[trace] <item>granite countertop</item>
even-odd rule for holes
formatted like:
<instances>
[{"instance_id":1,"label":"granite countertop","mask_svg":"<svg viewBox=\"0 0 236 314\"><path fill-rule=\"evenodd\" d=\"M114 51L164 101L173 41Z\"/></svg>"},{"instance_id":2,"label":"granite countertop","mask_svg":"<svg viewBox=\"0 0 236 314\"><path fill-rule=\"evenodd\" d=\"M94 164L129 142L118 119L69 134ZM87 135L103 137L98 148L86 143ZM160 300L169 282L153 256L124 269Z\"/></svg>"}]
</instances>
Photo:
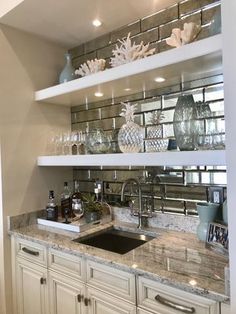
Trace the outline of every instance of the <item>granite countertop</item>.
<instances>
[{"instance_id":1,"label":"granite countertop","mask_svg":"<svg viewBox=\"0 0 236 314\"><path fill-rule=\"evenodd\" d=\"M83 256L102 263L108 265L153 279L180 289L218 301L228 301L229 297L225 295L224 268L228 263L228 259L224 256L218 254L206 248L204 243L199 241L194 234L180 232L156 228L148 228L140 232L157 237L152 240L123 255L117 254L93 247L77 243L70 240L80 237L111 227L113 225L124 230L137 232L137 226L129 223L114 221L93 228L80 234L35 224L9 231L10 234L45 245L74 255Z\"/></svg>"}]
</instances>

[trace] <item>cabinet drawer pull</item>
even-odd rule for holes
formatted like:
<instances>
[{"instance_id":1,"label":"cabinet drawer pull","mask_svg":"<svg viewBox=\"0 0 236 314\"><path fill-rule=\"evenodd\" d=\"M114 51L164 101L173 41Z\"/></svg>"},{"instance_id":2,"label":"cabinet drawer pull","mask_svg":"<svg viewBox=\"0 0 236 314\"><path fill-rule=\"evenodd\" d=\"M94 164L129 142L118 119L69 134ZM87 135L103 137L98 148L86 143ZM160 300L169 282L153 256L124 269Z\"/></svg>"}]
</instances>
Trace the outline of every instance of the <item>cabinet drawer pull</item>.
<instances>
[{"instance_id":1,"label":"cabinet drawer pull","mask_svg":"<svg viewBox=\"0 0 236 314\"><path fill-rule=\"evenodd\" d=\"M90 299L86 298L85 297L84 302L85 306L88 306L90 303Z\"/></svg>"},{"instance_id":2,"label":"cabinet drawer pull","mask_svg":"<svg viewBox=\"0 0 236 314\"><path fill-rule=\"evenodd\" d=\"M23 247L22 250L23 251L28 254L35 256L39 256L39 252L35 251L33 251L25 247Z\"/></svg>"},{"instance_id":3,"label":"cabinet drawer pull","mask_svg":"<svg viewBox=\"0 0 236 314\"><path fill-rule=\"evenodd\" d=\"M195 313L195 308L193 307L188 307L171 301L167 299L160 296L161 295L156 295L155 298L155 300L163 305L167 306L174 309L178 310L184 313Z\"/></svg>"},{"instance_id":4,"label":"cabinet drawer pull","mask_svg":"<svg viewBox=\"0 0 236 314\"><path fill-rule=\"evenodd\" d=\"M83 295L79 294L78 293L77 298L78 303L82 303L81 302L83 299Z\"/></svg>"},{"instance_id":5,"label":"cabinet drawer pull","mask_svg":"<svg viewBox=\"0 0 236 314\"><path fill-rule=\"evenodd\" d=\"M41 277L40 279L40 283L41 285L46 284L46 278Z\"/></svg>"}]
</instances>

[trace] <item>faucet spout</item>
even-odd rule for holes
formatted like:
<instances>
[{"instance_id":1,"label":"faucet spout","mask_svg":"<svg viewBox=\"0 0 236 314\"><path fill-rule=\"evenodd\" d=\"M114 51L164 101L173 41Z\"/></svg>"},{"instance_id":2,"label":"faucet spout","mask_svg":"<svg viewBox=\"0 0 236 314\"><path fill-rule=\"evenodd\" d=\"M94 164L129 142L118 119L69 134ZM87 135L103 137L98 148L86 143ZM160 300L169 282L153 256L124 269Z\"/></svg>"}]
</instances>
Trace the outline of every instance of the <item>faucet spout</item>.
<instances>
[{"instance_id":1,"label":"faucet spout","mask_svg":"<svg viewBox=\"0 0 236 314\"><path fill-rule=\"evenodd\" d=\"M138 180L133 178L130 178L123 182L122 188L121 191L121 201L124 201L124 195L125 189L128 184L132 184L133 183L137 185L138 189L138 197L139 203L138 220L138 226L137 228L141 229L142 227L142 193L140 184Z\"/></svg>"}]
</instances>

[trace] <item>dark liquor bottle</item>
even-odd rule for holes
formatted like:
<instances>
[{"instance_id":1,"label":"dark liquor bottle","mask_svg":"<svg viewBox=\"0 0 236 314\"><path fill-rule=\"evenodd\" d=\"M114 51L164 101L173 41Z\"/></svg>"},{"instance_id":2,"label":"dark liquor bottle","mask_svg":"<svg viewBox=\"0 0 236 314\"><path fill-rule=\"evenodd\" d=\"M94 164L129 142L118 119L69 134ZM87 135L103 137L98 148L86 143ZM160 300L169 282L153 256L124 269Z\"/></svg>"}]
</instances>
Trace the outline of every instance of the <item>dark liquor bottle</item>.
<instances>
[{"instance_id":1,"label":"dark liquor bottle","mask_svg":"<svg viewBox=\"0 0 236 314\"><path fill-rule=\"evenodd\" d=\"M50 190L52 191L49 191L49 199L46 207L46 211L47 219L50 220L57 221L58 219L58 207L55 202L54 195L54 191Z\"/></svg>"},{"instance_id":2,"label":"dark liquor bottle","mask_svg":"<svg viewBox=\"0 0 236 314\"><path fill-rule=\"evenodd\" d=\"M83 213L82 199L82 195L79 189L79 183L76 179L74 182L74 193L72 194L71 201L71 207L73 215L74 216L79 218L82 217Z\"/></svg>"},{"instance_id":3,"label":"dark liquor bottle","mask_svg":"<svg viewBox=\"0 0 236 314\"><path fill-rule=\"evenodd\" d=\"M64 186L63 191L61 195L61 215L64 219L65 217L65 212L66 214L67 218L72 218L71 205L71 192L68 186L68 182L64 182Z\"/></svg>"}]
</instances>

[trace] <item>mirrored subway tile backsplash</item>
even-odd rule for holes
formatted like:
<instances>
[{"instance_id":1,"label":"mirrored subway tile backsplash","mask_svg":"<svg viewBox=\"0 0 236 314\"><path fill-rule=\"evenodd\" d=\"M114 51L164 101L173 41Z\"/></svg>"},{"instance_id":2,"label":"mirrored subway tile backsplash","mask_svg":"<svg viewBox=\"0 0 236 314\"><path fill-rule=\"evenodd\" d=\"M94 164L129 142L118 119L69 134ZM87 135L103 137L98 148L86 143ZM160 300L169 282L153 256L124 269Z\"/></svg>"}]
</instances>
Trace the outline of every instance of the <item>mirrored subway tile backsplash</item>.
<instances>
[{"instance_id":1,"label":"mirrored subway tile backsplash","mask_svg":"<svg viewBox=\"0 0 236 314\"><path fill-rule=\"evenodd\" d=\"M88 192L93 192L94 186L94 182L98 179L102 181L106 200L114 205L121 205L120 200L120 195L122 183L129 178L138 178L142 184L143 201L147 206L151 206L156 211L187 215L197 215L196 208L196 202L212 201L209 198L209 187L214 186L222 187L226 197L226 187L227 183L226 172L226 167L222 166L196 166L188 167L117 167L113 168L109 167L74 168L74 178L79 179L81 191ZM142 125L144 137L152 125L151 114L156 110L161 110L164 114L164 118L161 123L163 137L174 138L173 123L173 117L176 103L178 97L181 93L181 86L176 86L163 89L158 89L142 93L121 97L100 102L93 103L72 108L71 114L72 118L72 130L79 130L88 131L94 128L102 128L106 133L111 135L118 131L125 120L118 115L121 111L121 101L129 101L132 103L137 103L136 122ZM216 134L224 134L225 130L224 119L224 108L223 79L222 75L218 75L201 80L192 81L185 85L189 87L184 89L185 93L190 93L193 95L195 102L207 100L210 108L210 115L203 118L205 129L210 128L209 132ZM133 195L127 195L127 200L131 198L137 204L137 194L133 192ZM145 151L145 144L142 150Z\"/></svg>"},{"instance_id":2,"label":"mirrored subway tile backsplash","mask_svg":"<svg viewBox=\"0 0 236 314\"><path fill-rule=\"evenodd\" d=\"M102 167L89 167L74 168L74 179L80 180L80 190L86 192L93 192L95 180L103 181L103 187L106 200L114 205L121 205L120 196L122 183L129 178L138 178L142 185L143 203L146 207L151 206L159 213L171 213L177 215L181 215L183 219L189 218L193 220L196 215L196 203L210 201L210 186L220 187L226 196L226 186L227 180L225 167L201 166L183 167ZM160 109L165 117L160 121L162 138L174 138L173 121L174 112L178 97L183 93L192 93L195 102L208 102L209 106L208 114L199 118L206 134L213 134L223 138L225 133L223 81L223 75L209 75L203 79L183 82L182 86L178 84L152 90L141 91L134 94L81 105L73 107L71 112L72 130L90 131L95 128L102 128L111 140L116 143L118 131L125 122L123 117L119 115L122 108L121 102L130 102L137 105L137 110L135 114L135 122L143 127L143 136L146 137L153 125L153 112ZM150 48L156 48L155 54L172 48L166 44L165 39L171 35L172 29L177 27L182 28L184 23L194 22L201 25L201 31L196 40L203 39L220 32L213 27L214 16L218 15L221 9L220 0L206 0L202 1L184 0L166 9L122 27L100 37L71 49L74 67L78 68L82 63L95 58L104 58L106 62L106 68L110 67L109 61L113 50L119 39L125 38L130 31L132 40L138 45L142 40L144 44L150 43ZM131 199L137 204L137 192L134 188L131 194L126 196L127 200ZM144 140L142 151L148 151Z\"/></svg>"},{"instance_id":3,"label":"mirrored subway tile backsplash","mask_svg":"<svg viewBox=\"0 0 236 314\"><path fill-rule=\"evenodd\" d=\"M196 167L178 167L174 168L170 167L115 167L117 168L105 167L101 168L95 167L88 169L74 168L74 179L78 179L80 183L80 189L84 192L93 192L95 182L99 180L103 182L104 196L106 201L115 206L128 205L128 201L132 200L136 207L138 204L138 197L136 189L126 194L127 203L121 204L120 198L122 183L129 178L137 178L141 183L142 194L144 206L151 206L154 211L167 213L190 215L197 215L196 207L196 203L201 202L211 201L209 187L214 186L221 187L226 198L226 167Z\"/></svg>"}]
</instances>

